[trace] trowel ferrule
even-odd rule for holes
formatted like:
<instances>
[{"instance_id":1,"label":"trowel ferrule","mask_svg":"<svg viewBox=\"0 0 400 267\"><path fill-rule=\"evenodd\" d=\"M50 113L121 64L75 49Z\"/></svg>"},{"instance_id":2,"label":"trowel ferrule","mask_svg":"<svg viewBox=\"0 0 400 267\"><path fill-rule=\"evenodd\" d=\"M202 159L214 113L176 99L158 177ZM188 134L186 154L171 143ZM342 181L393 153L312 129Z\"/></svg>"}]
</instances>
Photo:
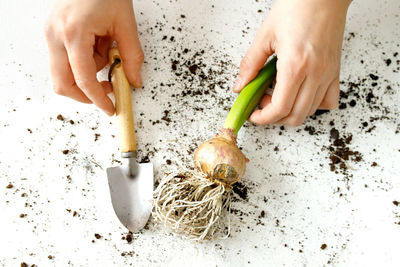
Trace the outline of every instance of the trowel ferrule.
<instances>
[{"instance_id":1,"label":"trowel ferrule","mask_svg":"<svg viewBox=\"0 0 400 267\"><path fill-rule=\"evenodd\" d=\"M122 158L135 158L136 160L137 152L138 151L130 151L126 152L122 152L121 155Z\"/></svg>"},{"instance_id":2,"label":"trowel ferrule","mask_svg":"<svg viewBox=\"0 0 400 267\"><path fill-rule=\"evenodd\" d=\"M136 161L137 152L136 151L132 151L128 152L122 152L120 157L128 159L129 171L128 175L133 178L134 178L137 176L138 172L138 164Z\"/></svg>"}]
</instances>

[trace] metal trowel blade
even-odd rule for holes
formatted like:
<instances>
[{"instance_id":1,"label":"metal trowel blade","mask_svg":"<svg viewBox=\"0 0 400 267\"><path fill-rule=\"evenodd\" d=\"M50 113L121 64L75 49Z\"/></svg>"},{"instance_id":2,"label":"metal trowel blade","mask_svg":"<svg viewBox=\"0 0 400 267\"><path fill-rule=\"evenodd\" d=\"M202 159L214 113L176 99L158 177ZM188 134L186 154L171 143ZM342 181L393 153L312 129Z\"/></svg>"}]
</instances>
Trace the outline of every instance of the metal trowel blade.
<instances>
[{"instance_id":1,"label":"metal trowel blade","mask_svg":"<svg viewBox=\"0 0 400 267\"><path fill-rule=\"evenodd\" d=\"M138 171L135 177L130 176L129 171L128 164L121 166L108 168L107 171L108 180L113 208L118 218L123 225L132 232L137 232L145 226L150 216L152 208L153 188L153 167L152 163L142 163L138 165Z\"/></svg>"}]
</instances>

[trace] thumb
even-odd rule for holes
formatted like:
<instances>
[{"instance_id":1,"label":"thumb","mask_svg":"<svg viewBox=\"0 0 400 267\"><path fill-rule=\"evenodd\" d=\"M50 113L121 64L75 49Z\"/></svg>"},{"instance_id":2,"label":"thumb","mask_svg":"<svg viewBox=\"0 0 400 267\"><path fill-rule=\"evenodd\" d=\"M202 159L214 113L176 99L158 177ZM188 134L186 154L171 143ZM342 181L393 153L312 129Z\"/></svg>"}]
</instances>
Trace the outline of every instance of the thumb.
<instances>
[{"instance_id":1,"label":"thumb","mask_svg":"<svg viewBox=\"0 0 400 267\"><path fill-rule=\"evenodd\" d=\"M122 58L124 70L131 85L132 85L136 88L142 87L141 69L144 59L144 54L139 41L137 28L135 19L134 12L131 13L127 16L121 16L118 21L119 22L116 26L115 38L117 42L120 53Z\"/></svg>"},{"instance_id":2,"label":"thumb","mask_svg":"<svg viewBox=\"0 0 400 267\"><path fill-rule=\"evenodd\" d=\"M268 26L265 22L256 35L251 45L246 54L243 58L240 64L239 75L236 80L232 90L236 93L239 93L245 85L255 78L258 72L263 66L267 60L273 53L273 49L272 34L268 30Z\"/></svg>"}]
</instances>

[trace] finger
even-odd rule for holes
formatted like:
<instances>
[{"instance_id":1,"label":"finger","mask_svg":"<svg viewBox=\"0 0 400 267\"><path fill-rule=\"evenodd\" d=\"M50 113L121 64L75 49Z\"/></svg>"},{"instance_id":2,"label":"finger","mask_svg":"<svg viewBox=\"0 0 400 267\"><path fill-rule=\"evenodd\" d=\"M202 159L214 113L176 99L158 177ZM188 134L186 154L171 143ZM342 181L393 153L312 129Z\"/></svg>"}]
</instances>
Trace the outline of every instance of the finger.
<instances>
[{"instance_id":1,"label":"finger","mask_svg":"<svg viewBox=\"0 0 400 267\"><path fill-rule=\"evenodd\" d=\"M272 88L268 88L261 100L259 104L260 107L263 108L271 102L273 90ZM275 83L276 82L272 83L275 84Z\"/></svg>"},{"instance_id":2,"label":"finger","mask_svg":"<svg viewBox=\"0 0 400 267\"><path fill-rule=\"evenodd\" d=\"M96 70L98 71L102 69L107 65L108 61L108 51L111 46L113 40L109 37L96 37L96 43L95 43L93 56L96 64Z\"/></svg>"},{"instance_id":3,"label":"finger","mask_svg":"<svg viewBox=\"0 0 400 267\"><path fill-rule=\"evenodd\" d=\"M301 87L297 96L292 110L288 116L277 122L279 124L285 124L293 126L297 126L303 123L311 108L318 88L319 79L309 76L305 80Z\"/></svg>"},{"instance_id":4,"label":"finger","mask_svg":"<svg viewBox=\"0 0 400 267\"><path fill-rule=\"evenodd\" d=\"M323 100L330 85L335 78L334 77L336 76L332 76L332 73L337 73L336 75L339 76L339 69L338 69L334 72L331 70L327 68L326 64L322 63L325 61L321 60L318 68L322 74L322 77L320 85L316 93L313 104L309 111L308 115L312 115L316 112ZM313 72L318 74L318 71Z\"/></svg>"},{"instance_id":5,"label":"finger","mask_svg":"<svg viewBox=\"0 0 400 267\"><path fill-rule=\"evenodd\" d=\"M83 35L68 42L66 47L72 71L77 85L93 103L109 115L114 114L114 107L112 101L105 93L103 88L96 78L96 64L93 57L94 36Z\"/></svg>"},{"instance_id":6,"label":"finger","mask_svg":"<svg viewBox=\"0 0 400 267\"><path fill-rule=\"evenodd\" d=\"M280 59L278 54L276 85L271 98L267 96L264 101L265 106L260 110L254 111L250 117L249 120L254 123L263 125L276 122L290 114L291 111L300 88L305 78L304 64L293 59L293 57L289 57Z\"/></svg>"},{"instance_id":7,"label":"finger","mask_svg":"<svg viewBox=\"0 0 400 267\"><path fill-rule=\"evenodd\" d=\"M271 103L272 96L268 94L265 94L261 100L259 105L262 109L263 108L266 106Z\"/></svg>"},{"instance_id":8,"label":"finger","mask_svg":"<svg viewBox=\"0 0 400 267\"><path fill-rule=\"evenodd\" d=\"M53 87L55 92L60 95L66 96L78 101L85 103L92 103L81 90L76 86L73 74L71 68L69 64L67 53L63 45L59 43L50 36L48 34L47 40L49 51L50 70L53 82Z\"/></svg>"},{"instance_id":9,"label":"finger","mask_svg":"<svg viewBox=\"0 0 400 267\"><path fill-rule=\"evenodd\" d=\"M91 100L87 98L87 97L76 84L73 84L72 86L67 89L69 93L68 97L69 97L77 101L87 104L91 104L92 102ZM105 81L104 81L100 83L105 94L108 94L112 92L112 86L109 82Z\"/></svg>"},{"instance_id":10,"label":"finger","mask_svg":"<svg viewBox=\"0 0 400 267\"><path fill-rule=\"evenodd\" d=\"M141 69L144 59L144 55L139 41L137 28L133 10L132 7L132 14L128 11L129 17L121 16L118 21L118 24L116 28L115 36L122 59L124 69L128 79L131 84L136 88L142 87Z\"/></svg>"},{"instance_id":11,"label":"finger","mask_svg":"<svg viewBox=\"0 0 400 267\"><path fill-rule=\"evenodd\" d=\"M328 84L324 83L323 85L320 85L317 91L311 108L310 107L310 111L308 113L309 116L313 115L316 112L325 96L327 90L329 85L329 82Z\"/></svg>"},{"instance_id":12,"label":"finger","mask_svg":"<svg viewBox=\"0 0 400 267\"><path fill-rule=\"evenodd\" d=\"M337 108L339 104L340 86L339 77L337 77L330 85L327 90L323 100L322 101L318 108L321 109L327 109L329 110Z\"/></svg>"},{"instance_id":13,"label":"finger","mask_svg":"<svg viewBox=\"0 0 400 267\"><path fill-rule=\"evenodd\" d=\"M103 88L105 94L108 94L112 92L113 91L111 83L107 81L104 81L100 82L100 83Z\"/></svg>"},{"instance_id":14,"label":"finger","mask_svg":"<svg viewBox=\"0 0 400 267\"><path fill-rule=\"evenodd\" d=\"M249 49L246 54L243 58L240 64L239 75L234 84L233 89L234 93L239 93L245 85L247 85L250 81L254 79L258 72L263 66L267 60L273 53L272 40L273 40L272 35L266 22L265 21L256 35Z\"/></svg>"}]
</instances>

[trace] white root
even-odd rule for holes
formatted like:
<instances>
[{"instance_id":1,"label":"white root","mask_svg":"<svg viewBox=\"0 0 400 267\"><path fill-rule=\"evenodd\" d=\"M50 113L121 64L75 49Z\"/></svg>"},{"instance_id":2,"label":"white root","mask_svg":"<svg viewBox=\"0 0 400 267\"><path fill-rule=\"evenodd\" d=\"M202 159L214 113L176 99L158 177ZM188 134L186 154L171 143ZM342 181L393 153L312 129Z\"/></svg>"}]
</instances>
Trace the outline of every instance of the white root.
<instances>
[{"instance_id":1,"label":"white root","mask_svg":"<svg viewBox=\"0 0 400 267\"><path fill-rule=\"evenodd\" d=\"M154 198L153 202L154 206L152 214L155 220L163 224L174 232L194 240L206 240L229 237L230 231L230 223L229 216L231 200L230 193L230 189L221 184L217 185L200 172L189 170L173 172L164 177L154 193ZM227 216L228 218L227 222L224 221Z\"/></svg>"}]
</instances>

